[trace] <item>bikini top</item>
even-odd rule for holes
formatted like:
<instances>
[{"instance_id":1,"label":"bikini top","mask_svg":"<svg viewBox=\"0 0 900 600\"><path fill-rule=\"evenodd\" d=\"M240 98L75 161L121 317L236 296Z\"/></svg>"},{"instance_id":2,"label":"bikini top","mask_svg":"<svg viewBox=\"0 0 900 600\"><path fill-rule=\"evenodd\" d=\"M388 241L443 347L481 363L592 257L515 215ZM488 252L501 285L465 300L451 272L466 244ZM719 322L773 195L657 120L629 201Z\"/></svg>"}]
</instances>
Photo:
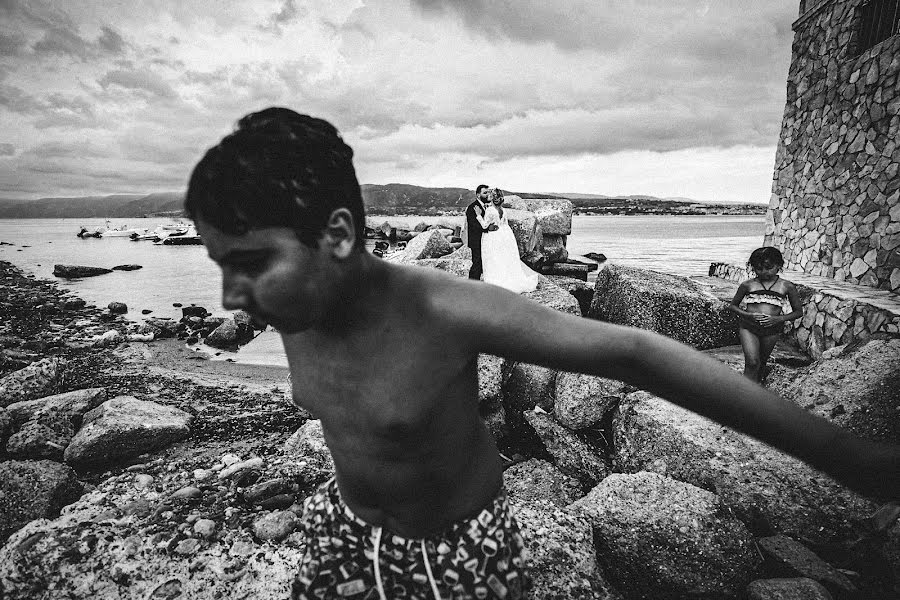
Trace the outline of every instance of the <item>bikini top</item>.
<instances>
[{"instance_id":1,"label":"bikini top","mask_svg":"<svg viewBox=\"0 0 900 600\"><path fill-rule=\"evenodd\" d=\"M786 299L786 295L766 287L760 282L763 287L762 289L754 290L747 292L743 300L747 304L752 304L763 303L778 306L783 308ZM778 278L772 284L773 287L777 282Z\"/></svg>"}]
</instances>

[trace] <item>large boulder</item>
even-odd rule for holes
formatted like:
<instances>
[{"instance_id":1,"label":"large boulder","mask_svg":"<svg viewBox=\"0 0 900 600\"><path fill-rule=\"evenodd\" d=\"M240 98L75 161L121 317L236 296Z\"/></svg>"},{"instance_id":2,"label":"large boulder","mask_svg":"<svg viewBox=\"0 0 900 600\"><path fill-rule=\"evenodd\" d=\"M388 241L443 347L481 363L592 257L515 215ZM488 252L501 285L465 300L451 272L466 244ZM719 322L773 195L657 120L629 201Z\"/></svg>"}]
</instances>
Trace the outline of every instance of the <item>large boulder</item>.
<instances>
[{"instance_id":1,"label":"large boulder","mask_svg":"<svg viewBox=\"0 0 900 600\"><path fill-rule=\"evenodd\" d=\"M194 502L176 501L166 505L152 499L140 498L131 502L115 496L115 490L105 487L70 506L56 520L34 520L12 536L0 551L0 584L5 600L63 599L76 600L169 600L193 598L217 598L223 600L268 600L274 598L288 598L305 546L290 538L278 544L260 542L247 532L226 527L210 536L201 536L202 528L178 527L158 514L175 508L182 526L189 510L178 508L183 505L206 511ZM107 507L110 495L121 501L118 507ZM200 519L196 523L217 525L207 519Z\"/></svg>"},{"instance_id":2,"label":"large boulder","mask_svg":"<svg viewBox=\"0 0 900 600\"><path fill-rule=\"evenodd\" d=\"M284 443L284 451L287 456L297 461L299 469L298 477L304 481L308 486L313 486L325 481L334 475L335 469L334 462L325 440L321 422L317 419L309 419Z\"/></svg>"},{"instance_id":3,"label":"large boulder","mask_svg":"<svg viewBox=\"0 0 900 600\"><path fill-rule=\"evenodd\" d=\"M744 525L722 508L716 495L696 487L653 473L642 472L637 474L612 474L572 506L585 512L592 522L596 536L598 557L612 583L629 598L661 600L695 597L724 598L735 597L746 585L760 562L750 534Z\"/></svg>"},{"instance_id":4,"label":"large boulder","mask_svg":"<svg viewBox=\"0 0 900 600\"><path fill-rule=\"evenodd\" d=\"M858 345L849 346L832 358L824 358L809 367L784 388L779 390L783 396L792 400L815 414L830 420L841 427L852 431L861 437L900 444L900 339L873 339Z\"/></svg>"},{"instance_id":5,"label":"large boulder","mask_svg":"<svg viewBox=\"0 0 900 600\"><path fill-rule=\"evenodd\" d=\"M249 342L253 336L253 329L247 326L240 325L233 319L227 319L215 328L204 340L205 344L217 348L233 348L239 345Z\"/></svg>"},{"instance_id":6,"label":"large boulder","mask_svg":"<svg viewBox=\"0 0 900 600\"><path fill-rule=\"evenodd\" d=\"M613 591L603 577L597 562L591 525L587 518L575 511L560 507L547 500L511 501L511 509L519 525L529 557L529 570L532 580L532 590L528 598L535 600L567 599L588 600L617 600L622 598Z\"/></svg>"},{"instance_id":7,"label":"large boulder","mask_svg":"<svg viewBox=\"0 0 900 600\"><path fill-rule=\"evenodd\" d=\"M753 581L747 586L746 595L746 600L833 600L832 596L825 587L813 580L806 578L776 578L774 579L762 579Z\"/></svg>"},{"instance_id":8,"label":"large boulder","mask_svg":"<svg viewBox=\"0 0 900 600\"><path fill-rule=\"evenodd\" d=\"M464 247L467 252L456 251L449 255L439 258L418 260L411 263L419 266L440 269L461 278L467 278L469 270L471 267L471 252L469 248Z\"/></svg>"},{"instance_id":9,"label":"large boulder","mask_svg":"<svg viewBox=\"0 0 900 600\"><path fill-rule=\"evenodd\" d=\"M14 403L43 397L56 393L60 386L65 363L57 357L49 357L30 364L23 368L13 372L0 379L0 407L6 407Z\"/></svg>"},{"instance_id":10,"label":"large boulder","mask_svg":"<svg viewBox=\"0 0 900 600\"><path fill-rule=\"evenodd\" d=\"M609 468L601 454L601 452L558 423L549 414L537 409L523 413L526 419L533 429L549 454L554 458L556 466L564 473L577 479L584 485L591 486L604 479L609 473Z\"/></svg>"},{"instance_id":11,"label":"large boulder","mask_svg":"<svg viewBox=\"0 0 900 600\"><path fill-rule=\"evenodd\" d=\"M529 252L539 249L543 238L536 219L533 213L511 209L505 209L505 213L510 227L516 240L518 251L520 257Z\"/></svg>"},{"instance_id":12,"label":"large boulder","mask_svg":"<svg viewBox=\"0 0 900 600\"><path fill-rule=\"evenodd\" d=\"M44 458L61 461L65 450L74 436L75 428L67 415L49 412L41 414L26 422L17 432L10 436L6 444L6 450L9 455L15 458L24 458L39 459Z\"/></svg>"},{"instance_id":13,"label":"large boulder","mask_svg":"<svg viewBox=\"0 0 900 600\"><path fill-rule=\"evenodd\" d=\"M567 428L575 430L587 428L599 423L611 409L615 408L626 393L626 385L619 381L577 373L560 372L556 379L554 414L558 422Z\"/></svg>"},{"instance_id":14,"label":"large boulder","mask_svg":"<svg viewBox=\"0 0 900 600\"><path fill-rule=\"evenodd\" d=\"M39 415L48 413L66 415L75 427L80 427L84 414L107 400L107 394L105 388L86 388L31 400L13 403L7 407L14 427L18 427Z\"/></svg>"},{"instance_id":15,"label":"large boulder","mask_svg":"<svg viewBox=\"0 0 900 600\"><path fill-rule=\"evenodd\" d=\"M608 264L598 275L589 318L651 330L701 349L732 345L739 342L737 331L737 316L726 308L728 304L717 298L709 291L687 278L644 269Z\"/></svg>"},{"instance_id":16,"label":"large boulder","mask_svg":"<svg viewBox=\"0 0 900 600\"><path fill-rule=\"evenodd\" d=\"M524 294L525 297L556 310L579 316L581 315L580 308L577 300L565 290L554 284L543 275L539 275L538 284L537 288L530 292Z\"/></svg>"},{"instance_id":17,"label":"large boulder","mask_svg":"<svg viewBox=\"0 0 900 600\"><path fill-rule=\"evenodd\" d=\"M56 516L62 507L76 500L83 493L83 485L77 480L75 472L68 466L48 460L24 461L12 460L0 463L0 543L29 521Z\"/></svg>"},{"instance_id":18,"label":"large boulder","mask_svg":"<svg viewBox=\"0 0 900 600\"><path fill-rule=\"evenodd\" d=\"M524 199L513 195L509 195L504 197L504 206L512 209L526 211L533 213L543 233L549 235L569 236L571 232L573 205L571 201L566 199L552 199L548 198Z\"/></svg>"},{"instance_id":19,"label":"large boulder","mask_svg":"<svg viewBox=\"0 0 900 600\"><path fill-rule=\"evenodd\" d=\"M451 253L452 249L446 237L438 230L429 230L416 235L413 239L409 241L405 249L399 252L389 255L386 259L393 262L404 263L424 259L438 258Z\"/></svg>"},{"instance_id":20,"label":"large boulder","mask_svg":"<svg viewBox=\"0 0 900 600\"><path fill-rule=\"evenodd\" d=\"M68 279L90 277L104 274L111 273L111 269L87 266L69 265L57 264L54 266L53 275L59 277Z\"/></svg>"},{"instance_id":21,"label":"large boulder","mask_svg":"<svg viewBox=\"0 0 900 600\"><path fill-rule=\"evenodd\" d=\"M85 414L82 426L66 449L64 457L66 462L78 468L96 467L116 463L141 454L159 449L187 437L190 432L191 415L179 409L148 401L144 401L128 396L121 396L109 400Z\"/></svg>"},{"instance_id":22,"label":"large boulder","mask_svg":"<svg viewBox=\"0 0 900 600\"><path fill-rule=\"evenodd\" d=\"M845 541L855 536L864 521L876 508L875 504L847 489L829 477L800 461L764 444L645 392L630 393L621 404L613 426L614 468L622 472L652 471L715 492L736 515L760 534L782 533L813 547Z\"/></svg>"},{"instance_id":23,"label":"large boulder","mask_svg":"<svg viewBox=\"0 0 900 600\"><path fill-rule=\"evenodd\" d=\"M557 371L547 367L525 363L515 363L512 367L503 388L503 401L508 410L517 411L531 410L536 406L547 412L553 412L554 405Z\"/></svg>"},{"instance_id":24,"label":"large boulder","mask_svg":"<svg viewBox=\"0 0 900 600\"><path fill-rule=\"evenodd\" d=\"M503 475L504 485L511 502L518 504L524 504L538 502L549 502L561 508L570 504L582 496L583 492L581 485L576 479L565 474L550 463L543 460L533 458L523 462L513 464L505 470Z\"/></svg>"},{"instance_id":25,"label":"large boulder","mask_svg":"<svg viewBox=\"0 0 900 600\"><path fill-rule=\"evenodd\" d=\"M477 362L478 396L479 404L495 404L499 402L505 377L508 373L508 369L506 359L499 357L486 354L479 354Z\"/></svg>"}]
</instances>

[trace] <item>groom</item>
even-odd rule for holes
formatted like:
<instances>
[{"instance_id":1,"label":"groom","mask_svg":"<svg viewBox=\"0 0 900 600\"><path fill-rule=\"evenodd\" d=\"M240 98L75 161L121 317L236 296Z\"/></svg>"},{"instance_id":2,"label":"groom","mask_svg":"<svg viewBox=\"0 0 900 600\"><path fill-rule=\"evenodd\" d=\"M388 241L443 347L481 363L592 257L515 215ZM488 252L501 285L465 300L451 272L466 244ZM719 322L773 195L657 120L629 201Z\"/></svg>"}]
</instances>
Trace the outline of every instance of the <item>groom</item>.
<instances>
[{"instance_id":1,"label":"groom","mask_svg":"<svg viewBox=\"0 0 900 600\"><path fill-rule=\"evenodd\" d=\"M485 231L495 231L498 227L493 224L486 230L481 225L477 217L483 217L488 204L490 195L489 186L482 184L476 188L476 199L468 206L466 211L467 235L467 244L471 250L472 256L472 265L469 271L469 279L479 280L483 273L481 250L481 243L482 235Z\"/></svg>"}]
</instances>

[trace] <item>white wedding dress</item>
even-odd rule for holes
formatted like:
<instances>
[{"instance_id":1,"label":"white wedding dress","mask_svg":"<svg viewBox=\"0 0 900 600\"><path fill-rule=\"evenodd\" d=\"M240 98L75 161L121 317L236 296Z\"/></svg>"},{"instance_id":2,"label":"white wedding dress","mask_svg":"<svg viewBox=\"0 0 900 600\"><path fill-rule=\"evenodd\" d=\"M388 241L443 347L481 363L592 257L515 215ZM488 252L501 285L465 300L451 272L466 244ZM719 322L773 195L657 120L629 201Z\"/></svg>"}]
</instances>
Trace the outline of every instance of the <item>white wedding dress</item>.
<instances>
[{"instance_id":1,"label":"white wedding dress","mask_svg":"<svg viewBox=\"0 0 900 600\"><path fill-rule=\"evenodd\" d=\"M501 216L497 208L492 204L487 207L483 217L477 217L485 229L492 224L496 224L499 228L495 231L485 231L482 235L481 249L484 281L520 293L532 291L538 286L538 274L520 261L517 244L513 233L510 227L505 213Z\"/></svg>"}]
</instances>

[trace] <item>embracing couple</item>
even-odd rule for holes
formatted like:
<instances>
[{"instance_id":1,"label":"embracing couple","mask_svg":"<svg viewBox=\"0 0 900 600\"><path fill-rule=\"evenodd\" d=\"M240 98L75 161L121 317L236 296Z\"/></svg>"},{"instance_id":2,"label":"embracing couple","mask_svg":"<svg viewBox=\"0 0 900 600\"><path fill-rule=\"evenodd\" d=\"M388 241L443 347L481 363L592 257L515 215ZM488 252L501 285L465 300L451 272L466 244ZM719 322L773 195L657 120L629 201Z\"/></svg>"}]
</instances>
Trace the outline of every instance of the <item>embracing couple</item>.
<instances>
[{"instance_id":1,"label":"embracing couple","mask_svg":"<svg viewBox=\"0 0 900 600\"><path fill-rule=\"evenodd\" d=\"M534 290L538 283L538 274L521 262L515 237L508 223L506 212L503 208L503 194L499 188L492 189L483 184L476 187L476 200L467 207L466 214L467 243L472 253L472 266L469 272L469 279L482 279L486 282L520 293Z\"/></svg>"}]
</instances>

